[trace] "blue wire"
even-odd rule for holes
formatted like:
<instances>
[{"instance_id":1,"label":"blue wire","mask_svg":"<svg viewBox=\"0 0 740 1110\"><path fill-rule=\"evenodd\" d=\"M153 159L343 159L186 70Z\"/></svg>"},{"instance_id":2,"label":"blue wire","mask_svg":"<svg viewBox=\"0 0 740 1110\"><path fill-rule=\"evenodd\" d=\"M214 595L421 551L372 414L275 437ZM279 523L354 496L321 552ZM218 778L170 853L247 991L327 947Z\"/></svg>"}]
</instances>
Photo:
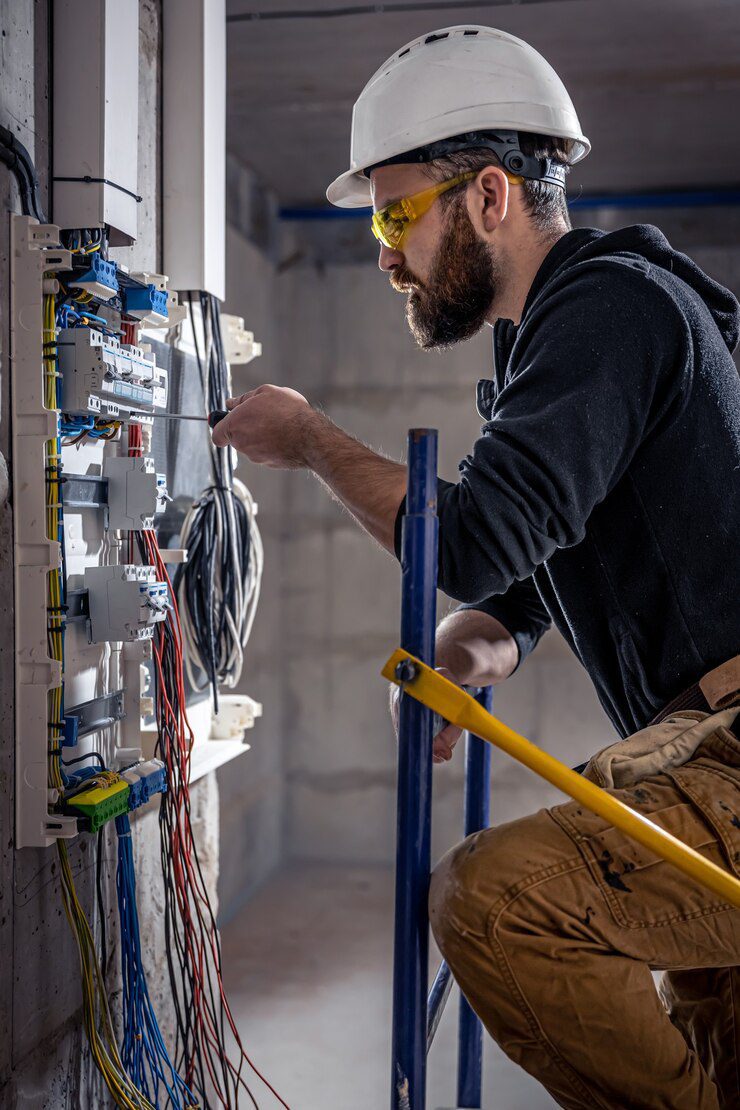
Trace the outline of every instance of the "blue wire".
<instances>
[{"instance_id":1,"label":"blue wire","mask_svg":"<svg viewBox=\"0 0 740 1110\"><path fill-rule=\"evenodd\" d=\"M121 967L123 987L123 1036L121 1048L122 1061L133 1082L157 1110L166 1105L176 1110L185 1110L198 1105L197 1100L177 1071L167 1051L150 997L142 960L139 923L136 902L136 884L129 817L124 814L115 819L118 842L118 863L116 881L121 932ZM160 1101L160 1088L164 1088L167 1100L164 1105Z\"/></svg>"}]
</instances>

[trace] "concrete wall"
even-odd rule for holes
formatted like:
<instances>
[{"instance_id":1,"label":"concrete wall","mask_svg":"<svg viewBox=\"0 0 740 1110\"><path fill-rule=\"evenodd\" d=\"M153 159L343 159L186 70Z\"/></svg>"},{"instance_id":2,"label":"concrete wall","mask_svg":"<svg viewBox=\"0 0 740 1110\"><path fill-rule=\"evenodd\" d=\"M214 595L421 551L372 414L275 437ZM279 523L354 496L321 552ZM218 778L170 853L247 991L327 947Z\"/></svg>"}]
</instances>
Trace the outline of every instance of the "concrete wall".
<instances>
[{"instance_id":1,"label":"concrete wall","mask_svg":"<svg viewBox=\"0 0 740 1110\"><path fill-rule=\"evenodd\" d=\"M395 743L387 711L387 688L379 676L380 665L398 641L399 565L370 541L312 478L291 472L284 477L287 499L283 625L287 666L285 743L288 786L287 849L293 856L385 864L392 859L395 834ZM468 450L482 423L474 408L474 382L490 373L490 330L448 353L421 353L415 348L403 318L404 298L394 293L373 264L320 267L302 263L280 277L284 382L304 392L342 426L365 441L399 458L405 450L406 430L413 425L440 428L440 475L454 481L458 462ZM586 676L556 633L549 633L521 670L496 693L496 708L504 719L558 756L575 764L609 740L611 733ZM495 821L504 821L553 801L555 795L512 761L495 759L493 800ZM436 854L460 837L463 759L461 747L450 764L435 768L434 850ZM440 595L440 614L450 603Z\"/></svg>"},{"instance_id":2,"label":"concrete wall","mask_svg":"<svg viewBox=\"0 0 740 1110\"><path fill-rule=\"evenodd\" d=\"M225 923L240 907L252 891L275 869L281 857L283 826L283 677L281 672L282 634L280 618L284 475L250 466L241 458L237 475L251 490L259 505L258 520L265 551L265 565L260 603L245 657L240 689L263 703L264 714L248 737L252 749L218 771L220 801L221 843L219 890L220 920ZM276 269L269 256L246 238L242 231L230 224L227 228L227 295L224 311L245 317L246 327L262 342L264 354L252 363L231 368L235 394L268 380L277 380L281 377L276 307L278 295Z\"/></svg>"}]
</instances>

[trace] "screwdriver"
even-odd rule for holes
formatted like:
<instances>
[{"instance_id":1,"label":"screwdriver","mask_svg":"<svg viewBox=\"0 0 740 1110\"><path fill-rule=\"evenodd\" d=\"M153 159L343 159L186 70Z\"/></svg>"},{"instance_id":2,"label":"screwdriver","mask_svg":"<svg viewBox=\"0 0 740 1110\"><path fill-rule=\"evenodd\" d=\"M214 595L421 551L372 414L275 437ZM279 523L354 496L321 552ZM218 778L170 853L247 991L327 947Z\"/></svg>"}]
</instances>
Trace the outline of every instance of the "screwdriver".
<instances>
[{"instance_id":1,"label":"screwdriver","mask_svg":"<svg viewBox=\"0 0 740 1110\"><path fill-rule=\"evenodd\" d=\"M128 410L138 415L144 415L162 419L177 420L192 420L196 421L207 422L211 428L215 428L218 423L228 415L228 411L224 410L213 410L207 416L188 414L179 414L163 412L147 412L143 410Z\"/></svg>"}]
</instances>

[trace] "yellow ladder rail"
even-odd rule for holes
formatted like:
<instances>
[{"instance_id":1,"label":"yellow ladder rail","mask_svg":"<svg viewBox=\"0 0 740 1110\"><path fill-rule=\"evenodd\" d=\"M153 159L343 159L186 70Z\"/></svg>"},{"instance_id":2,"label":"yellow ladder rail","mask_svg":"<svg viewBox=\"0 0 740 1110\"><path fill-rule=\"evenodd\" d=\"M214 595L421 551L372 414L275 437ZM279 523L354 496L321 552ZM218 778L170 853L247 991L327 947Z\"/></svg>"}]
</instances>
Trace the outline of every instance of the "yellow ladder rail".
<instances>
[{"instance_id":1,"label":"yellow ladder rail","mask_svg":"<svg viewBox=\"0 0 740 1110\"><path fill-rule=\"evenodd\" d=\"M402 649L397 649L383 667L382 676L402 687L403 691L460 728L468 731L502 750L568 795L726 901L740 909L740 881L692 848L535 745L490 714L472 697L459 687Z\"/></svg>"}]
</instances>

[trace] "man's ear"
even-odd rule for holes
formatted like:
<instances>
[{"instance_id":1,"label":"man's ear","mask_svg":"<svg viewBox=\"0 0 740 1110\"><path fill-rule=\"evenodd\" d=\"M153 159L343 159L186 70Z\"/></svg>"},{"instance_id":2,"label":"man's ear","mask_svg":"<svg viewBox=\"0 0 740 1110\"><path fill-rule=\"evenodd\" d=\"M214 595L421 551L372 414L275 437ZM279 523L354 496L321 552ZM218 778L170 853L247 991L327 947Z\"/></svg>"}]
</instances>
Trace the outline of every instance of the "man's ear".
<instances>
[{"instance_id":1,"label":"man's ear","mask_svg":"<svg viewBox=\"0 0 740 1110\"><path fill-rule=\"evenodd\" d=\"M510 186L506 174L501 168L491 165L481 170L475 179L471 181L468 190L468 210L471 223L480 237L486 239L494 233L506 217L508 209L509 191Z\"/></svg>"}]
</instances>

